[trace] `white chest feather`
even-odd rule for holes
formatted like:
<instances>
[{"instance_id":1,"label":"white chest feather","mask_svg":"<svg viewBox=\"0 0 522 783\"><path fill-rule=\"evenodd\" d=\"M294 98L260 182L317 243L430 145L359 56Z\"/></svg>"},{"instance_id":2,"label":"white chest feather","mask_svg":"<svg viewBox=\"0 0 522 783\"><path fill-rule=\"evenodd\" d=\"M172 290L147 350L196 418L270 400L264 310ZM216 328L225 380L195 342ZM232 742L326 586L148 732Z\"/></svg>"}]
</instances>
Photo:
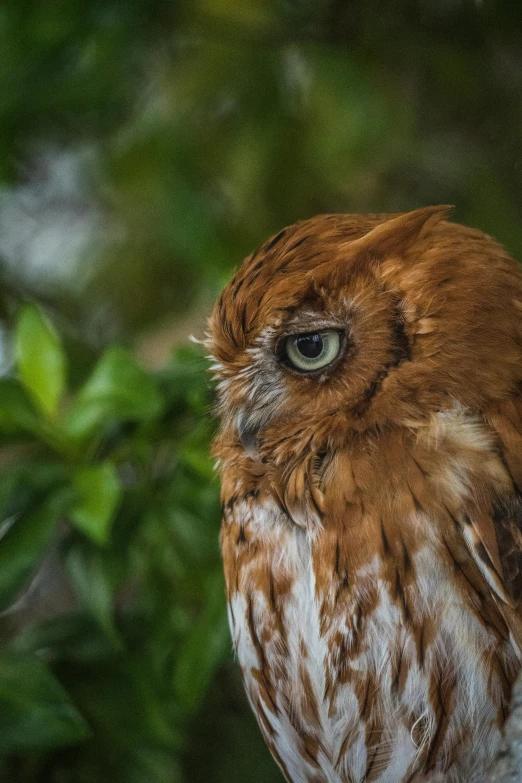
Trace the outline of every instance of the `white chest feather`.
<instances>
[{"instance_id":1,"label":"white chest feather","mask_svg":"<svg viewBox=\"0 0 522 783\"><path fill-rule=\"evenodd\" d=\"M251 590L235 592L229 606L231 628L248 695L268 744L290 781L341 783L420 781L435 783L481 783L499 738L498 715L507 700L499 678L492 676L488 662L495 656L511 674L515 665L514 654L508 643L502 647L455 591L452 576L428 545L414 556L413 566L417 575L416 590L407 613L398 605L389 584L381 579L378 562L371 563L352 576L351 600L334 602L334 617L324 618L324 600L315 583L311 553L315 545L302 530L274 524L275 509L257 509L251 523L270 537L272 561L266 565L273 574L287 576L288 590L277 600L266 591L257 589L253 578ZM367 601L370 591L375 598L371 604Z\"/></svg>"}]
</instances>

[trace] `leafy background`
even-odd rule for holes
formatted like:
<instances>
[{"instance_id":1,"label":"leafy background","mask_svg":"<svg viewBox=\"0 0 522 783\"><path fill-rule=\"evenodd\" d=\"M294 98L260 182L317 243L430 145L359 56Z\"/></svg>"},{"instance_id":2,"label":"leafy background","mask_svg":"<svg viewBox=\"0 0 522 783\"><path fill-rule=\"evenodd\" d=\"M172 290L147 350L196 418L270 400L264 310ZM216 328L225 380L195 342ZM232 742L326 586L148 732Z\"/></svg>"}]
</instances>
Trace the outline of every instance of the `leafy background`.
<instances>
[{"instance_id":1,"label":"leafy background","mask_svg":"<svg viewBox=\"0 0 522 783\"><path fill-rule=\"evenodd\" d=\"M200 336L214 297L244 255L284 225L317 212L403 210L433 203L455 203L455 219L491 233L522 258L522 4L492 0L397 0L391 4L372 0L85 0L4 0L0 8L0 765L0 780L10 783L186 783L193 781L281 781L246 705L230 649L218 547L219 491L207 450L213 433L212 394L201 353L185 341L191 330Z\"/></svg>"}]
</instances>

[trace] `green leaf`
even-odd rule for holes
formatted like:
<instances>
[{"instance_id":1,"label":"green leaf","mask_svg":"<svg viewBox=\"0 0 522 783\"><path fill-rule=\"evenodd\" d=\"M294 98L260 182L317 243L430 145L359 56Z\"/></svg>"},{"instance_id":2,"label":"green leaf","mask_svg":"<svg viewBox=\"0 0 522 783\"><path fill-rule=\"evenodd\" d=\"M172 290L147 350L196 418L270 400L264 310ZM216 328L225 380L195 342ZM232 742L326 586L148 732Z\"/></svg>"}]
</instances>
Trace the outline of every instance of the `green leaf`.
<instances>
[{"instance_id":1,"label":"green leaf","mask_svg":"<svg viewBox=\"0 0 522 783\"><path fill-rule=\"evenodd\" d=\"M121 641L113 620L113 597L116 586L115 576L111 568L110 559L107 554L107 550L101 550L86 546L84 542L79 542L81 544L73 546L67 554L65 561L79 599L82 605L97 622L115 648L120 648Z\"/></svg>"},{"instance_id":2,"label":"green leaf","mask_svg":"<svg viewBox=\"0 0 522 783\"><path fill-rule=\"evenodd\" d=\"M181 452L181 457L184 463L189 466L204 479L210 482L215 480L215 472L212 460L209 455L208 443L205 448L194 446L187 444L182 447Z\"/></svg>"},{"instance_id":3,"label":"green leaf","mask_svg":"<svg viewBox=\"0 0 522 783\"><path fill-rule=\"evenodd\" d=\"M48 417L55 418L60 399L65 387L66 363L60 339L49 321L35 305L25 305L19 312L16 329L16 360L21 382L40 410Z\"/></svg>"},{"instance_id":4,"label":"green leaf","mask_svg":"<svg viewBox=\"0 0 522 783\"><path fill-rule=\"evenodd\" d=\"M17 380L9 379L2 379L0 382L0 430L11 434L20 431L24 431L33 432L38 430L39 425L38 414L25 390Z\"/></svg>"},{"instance_id":5,"label":"green leaf","mask_svg":"<svg viewBox=\"0 0 522 783\"><path fill-rule=\"evenodd\" d=\"M211 681L214 671L225 656L230 644L230 638L225 610L225 593L221 568L209 577L206 587L205 609L199 621L195 624L182 645L174 675L174 687L181 704L190 712L194 712L199 706Z\"/></svg>"},{"instance_id":6,"label":"green leaf","mask_svg":"<svg viewBox=\"0 0 522 783\"><path fill-rule=\"evenodd\" d=\"M42 503L39 507L15 520L7 520L2 524L7 526L6 532L0 537L0 609L8 606L30 575L37 567L49 544L59 520L63 515L70 500L70 494L68 490L60 489Z\"/></svg>"},{"instance_id":7,"label":"green leaf","mask_svg":"<svg viewBox=\"0 0 522 783\"><path fill-rule=\"evenodd\" d=\"M178 412L189 410L199 415L206 412L211 404L211 381L209 373L204 371L209 368L209 363L200 349L193 346L184 346L177 348L167 367L158 374L168 405Z\"/></svg>"},{"instance_id":8,"label":"green leaf","mask_svg":"<svg viewBox=\"0 0 522 783\"><path fill-rule=\"evenodd\" d=\"M103 355L85 385L80 391L76 401L65 422L66 431L73 437L81 438L88 436L112 420L143 422L152 420L161 414L165 403L154 379L138 366L128 351L118 347L112 347Z\"/></svg>"},{"instance_id":9,"label":"green leaf","mask_svg":"<svg viewBox=\"0 0 522 783\"><path fill-rule=\"evenodd\" d=\"M121 488L115 466L110 462L106 462L101 465L80 469L76 474L73 481L73 486L76 492L77 500L70 512L70 518L75 525L97 543L105 544L108 540L113 519L121 498Z\"/></svg>"},{"instance_id":10,"label":"green leaf","mask_svg":"<svg viewBox=\"0 0 522 783\"><path fill-rule=\"evenodd\" d=\"M94 664L101 659L107 659L113 651L113 645L94 618L86 612L77 611L73 612L42 620L35 624L24 625L10 644L10 649L27 654L37 653L43 649L53 663Z\"/></svg>"},{"instance_id":11,"label":"green leaf","mask_svg":"<svg viewBox=\"0 0 522 783\"><path fill-rule=\"evenodd\" d=\"M41 660L28 655L4 651L0 655L0 753L16 753L51 749L81 741L89 735L88 727L69 699L66 692Z\"/></svg>"},{"instance_id":12,"label":"green leaf","mask_svg":"<svg viewBox=\"0 0 522 783\"><path fill-rule=\"evenodd\" d=\"M62 463L49 460L41 460L31 459L26 456L25 460L17 463L7 465L0 474L0 520L30 512L57 489L63 487L68 477L68 468ZM0 537L0 551L2 546Z\"/></svg>"}]
</instances>

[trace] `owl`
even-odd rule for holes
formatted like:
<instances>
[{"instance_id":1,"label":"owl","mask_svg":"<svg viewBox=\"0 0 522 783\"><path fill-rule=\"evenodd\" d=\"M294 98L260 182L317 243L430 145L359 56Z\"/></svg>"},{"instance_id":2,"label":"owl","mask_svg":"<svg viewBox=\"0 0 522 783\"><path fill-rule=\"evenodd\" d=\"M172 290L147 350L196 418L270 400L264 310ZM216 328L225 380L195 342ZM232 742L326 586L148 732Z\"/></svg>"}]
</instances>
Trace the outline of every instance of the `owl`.
<instances>
[{"instance_id":1,"label":"owl","mask_svg":"<svg viewBox=\"0 0 522 783\"><path fill-rule=\"evenodd\" d=\"M230 627L248 698L266 742L286 779L295 783L481 783L499 743L522 648L522 275L516 263L497 242L480 232L447 221L449 208L437 205L404 214L322 215L287 227L247 258L221 296L209 320L207 343L217 381L221 427L213 448L221 476L223 509L221 539Z\"/></svg>"}]
</instances>

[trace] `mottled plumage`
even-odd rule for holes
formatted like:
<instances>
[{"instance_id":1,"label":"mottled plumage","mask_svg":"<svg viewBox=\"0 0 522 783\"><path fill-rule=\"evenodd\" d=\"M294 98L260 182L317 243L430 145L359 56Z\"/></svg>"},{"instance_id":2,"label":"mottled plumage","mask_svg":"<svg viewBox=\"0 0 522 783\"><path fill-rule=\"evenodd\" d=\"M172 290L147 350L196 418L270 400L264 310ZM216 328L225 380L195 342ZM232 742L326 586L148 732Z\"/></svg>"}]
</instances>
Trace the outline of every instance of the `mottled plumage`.
<instances>
[{"instance_id":1,"label":"mottled plumage","mask_svg":"<svg viewBox=\"0 0 522 783\"><path fill-rule=\"evenodd\" d=\"M377 782L481 783L498 743L522 649L522 274L504 249L484 234L446 221L447 207L433 207L401 215L333 215L316 217L285 229L248 257L220 298L210 319L208 343L218 381L221 429L214 446L222 477L223 521L221 537L232 635L248 696L268 746L289 781L345 783ZM334 357L326 366L312 370L327 352Z\"/></svg>"}]
</instances>

